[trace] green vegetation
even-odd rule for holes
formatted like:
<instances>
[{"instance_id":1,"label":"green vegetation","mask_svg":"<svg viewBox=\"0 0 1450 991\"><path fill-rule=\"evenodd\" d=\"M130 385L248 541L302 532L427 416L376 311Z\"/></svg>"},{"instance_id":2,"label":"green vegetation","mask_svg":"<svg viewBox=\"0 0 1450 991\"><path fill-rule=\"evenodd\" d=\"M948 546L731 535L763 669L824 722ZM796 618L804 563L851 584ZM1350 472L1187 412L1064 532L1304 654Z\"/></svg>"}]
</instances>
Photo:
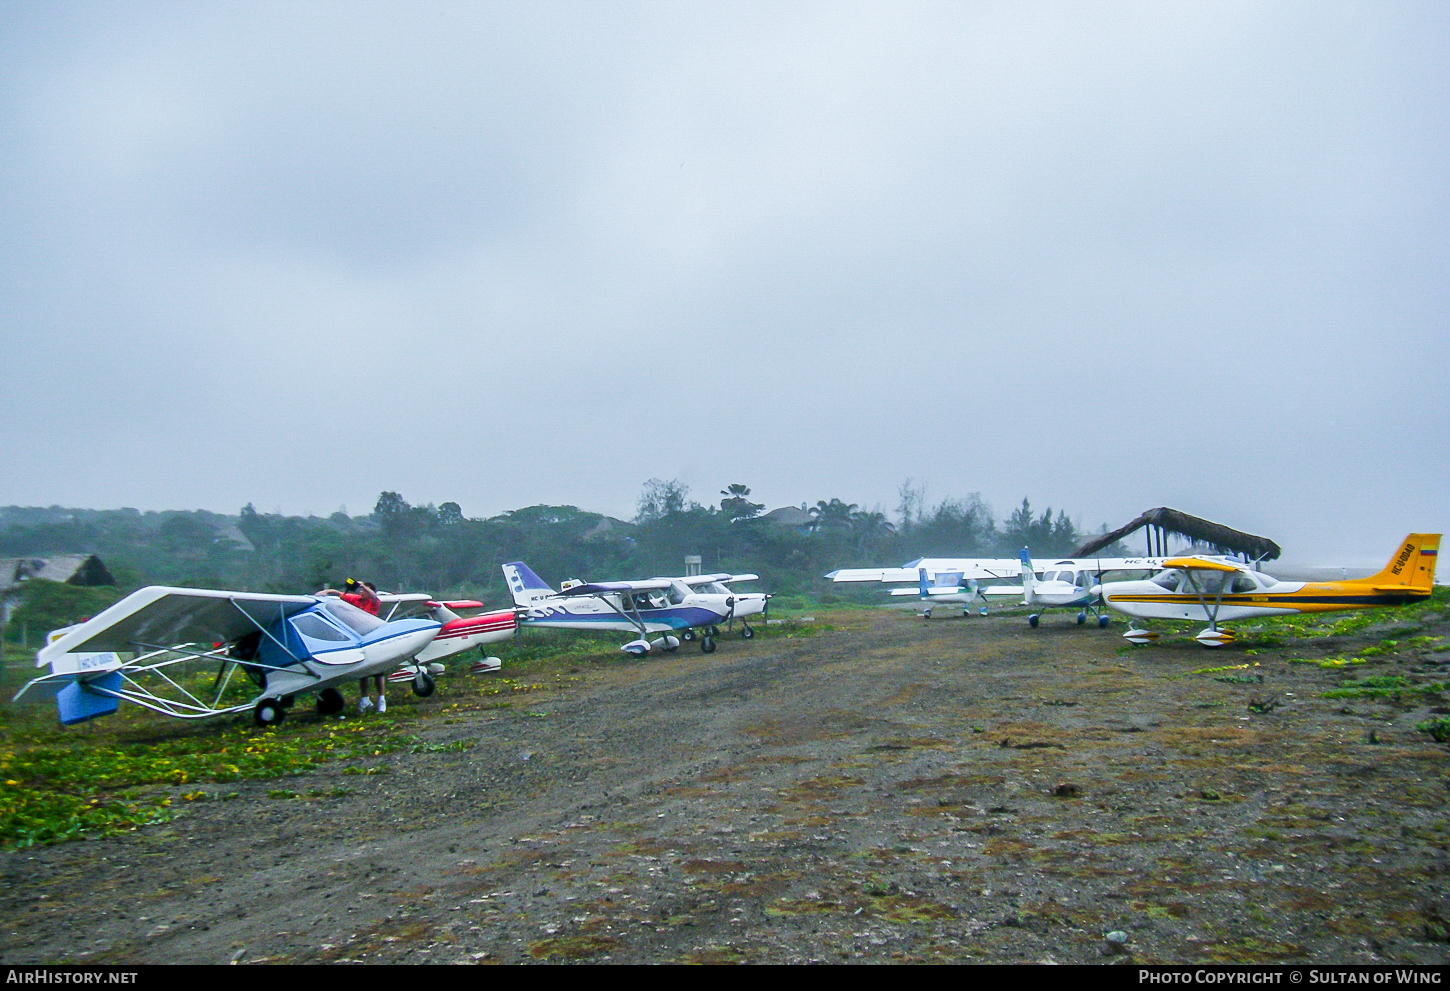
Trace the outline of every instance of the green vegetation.
<instances>
[{"instance_id":1,"label":"green vegetation","mask_svg":"<svg viewBox=\"0 0 1450 991\"><path fill-rule=\"evenodd\" d=\"M1450 686L1444 683L1424 682L1414 682L1407 678L1394 675L1379 675L1347 680L1338 687L1322 693L1323 698L1377 698L1390 697L1407 693L1432 693L1444 691Z\"/></svg>"},{"instance_id":2,"label":"green vegetation","mask_svg":"<svg viewBox=\"0 0 1450 991\"><path fill-rule=\"evenodd\" d=\"M6 634L15 643L26 628L31 647L49 630L95 612L121 594L147 583L296 593L336 585L349 575L395 589L422 589L441 595L478 598L495 607L509 604L499 565L522 559L552 585L569 578L596 579L681 574L685 555L700 555L705 570L760 573L762 587L798 602L800 610L856 603L881 604L880 588L824 587L819 576L835 568L902 561L924 555L1008 554L1028 545L1038 554L1064 554L1084 537L1064 511L1035 513L1026 499L1000 526L981 498L947 499L929 509L922 490L904 486L897 520L838 498L817 500L794 526L780 526L759 516L765 505L749 501L750 487L736 483L722 490L718 506L695 503L681 483L652 479L644 485L634 520L626 522L570 506L531 506L484 519L466 518L458 504L413 506L395 492L382 492L370 514L362 516L298 517L260 513L249 503L234 518L207 512L0 508L0 555L46 556L62 553L96 553L119 581L115 589L77 589L67 586L30 592Z\"/></svg>"},{"instance_id":3,"label":"green vegetation","mask_svg":"<svg viewBox=\"0 0 1450 991\"><path fill-rule=\"evenodd\" d=\"M1418 731L1426 733L1432 737L1436 742L1444 743L1450 740L1450 717L1441 716L1434 719L1419 723L1415 727Z\"/></svg>"}]
</instances>

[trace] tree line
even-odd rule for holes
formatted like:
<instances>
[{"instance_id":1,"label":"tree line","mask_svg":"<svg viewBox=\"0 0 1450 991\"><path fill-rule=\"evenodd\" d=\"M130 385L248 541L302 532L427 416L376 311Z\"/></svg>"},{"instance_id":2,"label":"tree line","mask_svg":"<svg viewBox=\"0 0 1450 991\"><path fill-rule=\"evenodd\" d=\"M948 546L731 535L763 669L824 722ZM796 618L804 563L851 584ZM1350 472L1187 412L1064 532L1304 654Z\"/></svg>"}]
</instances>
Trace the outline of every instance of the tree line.
<instances>
[{"instance_id":1,"label":"tree line","mask_svg":"<svg viewBox=\"0 0 1450 991\"><path fill-rule=\"evenodd\" d=\"M535 505L484 518L468 518L457 503L412 505L397 492L383 492L367 516L306 517L261 513L248 503L235 518L201 511L142 513L132 510L0 509L0 556L42 556L63 553L97 553L118 580L117 595L146 583L296 593L336 585L347 577L374 581L379 587L478 598L495 607L510 602L499 565L521 559L552 585L568 578L599 580L683 574L686 555L700 556L704 572L759 573L762 587L781 594L830 593L819 577L835 568L898 564L920 556L1014 556L1025 545L1037 556L1066 555L1084 536L1064 510L1035 512L1027 499L1001 522L978 494L927 505L924 490L906 482L894 517L835 497L801 505L787 526L751 499L748 485L730 484L708 505L696 501L679 481L651 479L642 488L633 520L617 520L572 506Z\"/></svg>"}]
</instances>

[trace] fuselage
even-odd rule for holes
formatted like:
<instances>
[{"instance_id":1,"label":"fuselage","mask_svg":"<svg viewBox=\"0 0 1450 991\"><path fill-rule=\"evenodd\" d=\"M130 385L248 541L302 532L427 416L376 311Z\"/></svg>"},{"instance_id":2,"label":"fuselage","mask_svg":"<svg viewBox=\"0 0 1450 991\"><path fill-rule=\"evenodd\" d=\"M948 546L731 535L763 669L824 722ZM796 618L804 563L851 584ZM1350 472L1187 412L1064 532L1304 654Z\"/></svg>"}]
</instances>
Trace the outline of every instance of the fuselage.
<instances>
[{"instance_id":1,"label":"fuselage","mask_svg":"<svg viewBox=\"0 0 1450 991\"><path fill-rule=\"evenodd\" d=\"M696 593L681 581L671 580L669 587L636 591L619 591L588 595L546 595L533 598L527 604L523 625L550 628L585 630L609 630L660 633L708 626L722 622L730 615L736 597L732 594Z\"/></svg>"},{"instance_id":2,"label":"fuselage","mask_svg":"<svg viewBox=\"0 0 1450 991\"><path fill-rule=\"evenodd\" d=\"M1110 608L1138 618L1205 620L1215 617L1219 621L1290 614L1341 611L1408 604L1426 599L1431 592L1407 588L1380 590L1373 583L1350 581L1318 583L1280 581L1258 572L1237 571L1220 576L1194 572L1195 587L1184 570L1170 569L1150 580L1104 583L1101 587L1103 599Z\"/></svg>"}]
</instances>

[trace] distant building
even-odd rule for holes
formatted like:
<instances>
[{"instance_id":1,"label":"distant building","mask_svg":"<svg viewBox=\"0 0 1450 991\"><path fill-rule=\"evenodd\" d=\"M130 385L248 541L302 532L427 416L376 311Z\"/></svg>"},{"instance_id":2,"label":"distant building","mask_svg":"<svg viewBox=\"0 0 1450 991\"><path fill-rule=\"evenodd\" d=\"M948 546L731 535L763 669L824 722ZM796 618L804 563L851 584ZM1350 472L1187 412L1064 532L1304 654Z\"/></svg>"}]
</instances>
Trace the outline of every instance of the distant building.
<instances>
[{"instance_id":1,"label":"distant building","mask_svg":"<svg viewBox=\"0 0 1450 991\"><path fill-rule=\"evenodd\" d=\"M612 517L604 516L595 526L583 534L581 539L586 542L600 542L624 540L629 541L634 539L629 533L634 529L634 525Z\"/></svg>"},{"instance_id":2,"label":"distant building","mask_svg":"<svg viewBox=\"0 0 1450 991\"><path fill-rule=\"evenodd\" d=\"M758 523L791 529L803 534L811 533L816 524L816 519L802 507L787 506L770 511L747 522Z\"/></svg>"},{"instance_id":3,"label":"distant building","mask_svg":"<svg viewBox=\"0 0 1450 991\"><path fill-rule=\"evenodd\" d=\"M114 586L116 581L96 555L57 555L46 558L0 558L0 614L7 623L13 610L19 603L25 582L35 579L64 583L79 586Z\"/></svg>"}]
</instances>

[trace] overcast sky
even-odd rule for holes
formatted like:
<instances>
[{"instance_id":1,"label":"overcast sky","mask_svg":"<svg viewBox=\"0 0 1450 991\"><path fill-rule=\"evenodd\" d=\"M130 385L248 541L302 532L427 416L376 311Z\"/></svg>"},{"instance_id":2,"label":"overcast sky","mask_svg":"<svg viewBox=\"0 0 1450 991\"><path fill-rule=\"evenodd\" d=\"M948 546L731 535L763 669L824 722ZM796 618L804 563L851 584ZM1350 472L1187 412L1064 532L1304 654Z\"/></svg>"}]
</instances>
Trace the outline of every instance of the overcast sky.
<instances>
[{"instance_id":1,"label":"overcast sky","mask_svg":"<svg viewBox=\"0 0 1450 991\"><path fill-rule=\"evenodd\" d=\"M6 3L0 23L0 504L236 510L366 513L385 488L415 503L455 500L470 517L548 501L629 517L646 478L679 478L702 503L739 481L770 507L833 497L893 511L904 478L927 484L929 501L980 491L1002 517L1026 495L1095 529L1163 504L1274 538L1306 563L1383 559L1406 531L1448 529L1450 6L1441 3L751 4L74 4Z\"/></svg>"}]
</instances>

